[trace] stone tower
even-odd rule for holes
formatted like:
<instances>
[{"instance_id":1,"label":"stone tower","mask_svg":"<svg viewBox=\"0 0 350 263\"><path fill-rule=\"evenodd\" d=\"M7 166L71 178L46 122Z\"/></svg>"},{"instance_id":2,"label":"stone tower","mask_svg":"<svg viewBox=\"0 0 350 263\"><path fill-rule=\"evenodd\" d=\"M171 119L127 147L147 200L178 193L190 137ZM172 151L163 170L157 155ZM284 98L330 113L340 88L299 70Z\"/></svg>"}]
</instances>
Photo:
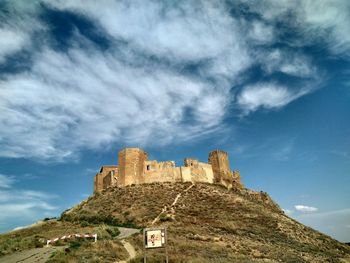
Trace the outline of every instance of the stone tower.
<instances>
[{"instance_id":1,"label":"stone tower","mask_svg":"<svg viewBox=\"0 0 350 263\"><path fill-rule=\"evenodd\" d=\"M208 163L212 165L212 167L214 175L214 181L218 183L230 182L232 179L232 173L230 169L230 166L227 152L219 150L216 150L209 153Z\"/></svg>"},{"instance_id":2,"label":"stone tower","mask_svg":"<svg viewBox=\"0 0 350 263\"><path fill-rule=\"evenodd\" d=\"M148 154L144 150L137 148L125 148L118 153L118 163L119 173L118 182L118 186L124 186L134 184L140 184L144 183L144 162L148 159Z\"/></svg>"}]
</instances>

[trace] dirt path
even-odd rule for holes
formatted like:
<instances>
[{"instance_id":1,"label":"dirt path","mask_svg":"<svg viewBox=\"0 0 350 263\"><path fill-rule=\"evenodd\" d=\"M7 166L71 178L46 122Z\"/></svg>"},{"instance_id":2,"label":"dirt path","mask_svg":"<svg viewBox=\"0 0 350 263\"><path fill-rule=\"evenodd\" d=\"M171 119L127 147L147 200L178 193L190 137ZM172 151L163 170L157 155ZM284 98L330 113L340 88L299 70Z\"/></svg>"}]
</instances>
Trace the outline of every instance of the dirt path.
<instances>
[{"instance_id":1,"label":"dirt path","mask_svg":"<svg viewBox=\"0 0 350 263\"><path fill-rule=\"evenodd\" d=\"M62 250L66 247L60 246L62 247L49 247L37 248L15 253L7 256L1 257L0 258L0 262L9 263L43 263L47 261L49 259L53 252L61 250Z\"/></svg>"},{"instance_id":2,"label":"dirt path","mask_svg":"<svg viewBox=\"0 0 350 263\"><path fill-rule=\"evenodd\" d=\"M65 246L55 247L57 246L51 246L47 247L31 249L19 252L6 256L0 258L0 262L9 263L45 263L49 259L53 252L65 249ZM118 263L125 263L136 256L136 252L133 246L128 242L124 240L126 238L140 231L139 229L119 227L120 235L119 233L118 239L120 239L124 247L127 251L130 257L125 261L118 261Z\"/></svg>"},{"instance_id":3,"label":"dirt path","mask_svg":"<svg viewBox=\"0 0 350 263\"><path fill-rule=\"evenodd\" d=\"M120 232L119 236L116 238L120 239L122 244L128 253L129 255L128 259L120 261L115 262L118 263L128 263L126 262L136 257L136 251L134 247L128 242L124 239L136 233L139 233L140 230L138 229L130 228L118 227L118 228Z\"/></svg>"},{"instance_id":4,"label":"dirt path","mask_svg":"<svg viewBox=\"0 0 350 263\"><path fill-rule=\"evenodd\" d=\"M125 260L121 261L117 261L116 263L126 263L130 260L136 257L136 252L134 247L128 242L124 240L121 241L121 242L129 254L129 258Z\"/></svg>"},{"instance_id":5,"label":"dirt path","mask_svg":"<svg viewBox=\"0 0 350 263\"><path fill-rule=\"evenodd\" d=\"M190 186L178 194L175 198L172 204L168 207L165 205L162 210L158 215L152 222L152 225L154 225L159 219L161 215L169 210L173 212L175 215L175 211L174 207L178 201L182 194L183 194L190 190L194 185L193 182Z\"/></svg>"}]
</instances>

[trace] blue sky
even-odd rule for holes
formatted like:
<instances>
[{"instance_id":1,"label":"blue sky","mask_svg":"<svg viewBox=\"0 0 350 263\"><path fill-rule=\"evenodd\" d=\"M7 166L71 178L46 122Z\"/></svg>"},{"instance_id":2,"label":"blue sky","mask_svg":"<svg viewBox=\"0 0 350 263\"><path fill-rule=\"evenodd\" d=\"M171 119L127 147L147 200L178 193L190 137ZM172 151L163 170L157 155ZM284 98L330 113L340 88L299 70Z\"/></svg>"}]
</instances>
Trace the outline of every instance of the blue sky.
<instances>
[{"instance_id":1,"label":"blue sky","mask_svg":"<svg viewBox=\"0 0 350 263\"><path fill-rule=\"evenodd\" d=\"M341 241L350 241L350 138L350 28L350 2L346 0L292 1L169 1L54 1L0 1L0 211L0 231L7 231L46 217L54 216L91 195L94 175L102 164L116 164L118 150L124 147L141 147L148 151L152 160L175 160L179 166L185 157L195 157L205 162L209 151L219 148L229 152L232 169L240 170L245 187L268 192L290 216Z\"/></svg>"}]
</instances>

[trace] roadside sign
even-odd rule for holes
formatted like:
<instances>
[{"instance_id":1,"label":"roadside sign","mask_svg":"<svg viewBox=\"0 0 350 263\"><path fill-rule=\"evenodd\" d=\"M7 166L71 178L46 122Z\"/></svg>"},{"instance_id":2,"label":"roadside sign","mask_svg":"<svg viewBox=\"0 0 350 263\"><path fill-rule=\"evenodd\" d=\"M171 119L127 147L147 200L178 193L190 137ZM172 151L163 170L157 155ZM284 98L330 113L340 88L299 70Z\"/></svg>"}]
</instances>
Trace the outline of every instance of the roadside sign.
<instances>
[{"instance_id":1,"label":"roadside sign","mask_svg":"<svg viewBox=\"0 0 350 263\"><path fill-rule=\"evenodd\" d=\"M162 229L146 229L145 232L145 249L154 248L164 247L165 245L165 230L164 228Z\"/></svg>"},{"instance_id":2,"label":"roadside sign","mask_svg":"<svg viewBox=\"0 0 350 263\"><path fill-rule=\"evenodd\" d=\"M143 230L144 236L144 262L146 263L146 251L147 249L158 248L165 248L166 256L166 262L168 262L167 240L167 233L166 228L147 228Z\"/></svg>"}]
</instances>

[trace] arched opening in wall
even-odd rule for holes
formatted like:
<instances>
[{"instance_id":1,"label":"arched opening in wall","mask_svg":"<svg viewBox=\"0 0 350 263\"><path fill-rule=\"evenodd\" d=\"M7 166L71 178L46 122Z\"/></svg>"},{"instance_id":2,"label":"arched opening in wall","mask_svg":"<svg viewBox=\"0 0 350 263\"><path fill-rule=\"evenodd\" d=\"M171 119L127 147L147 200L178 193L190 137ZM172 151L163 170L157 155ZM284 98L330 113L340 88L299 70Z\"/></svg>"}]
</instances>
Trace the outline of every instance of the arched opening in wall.
<instances>
[{"instance_id":1,"label":"arched opening in wall","mask_svg":"<svg viewBox=\"0 0 350 263\"><path fill-rule=\"evenodd\" d=\"M147 165L146 168L146 170L149 170L147 171L151 170L151 165Z\"/></svg>"}]
</instances>

